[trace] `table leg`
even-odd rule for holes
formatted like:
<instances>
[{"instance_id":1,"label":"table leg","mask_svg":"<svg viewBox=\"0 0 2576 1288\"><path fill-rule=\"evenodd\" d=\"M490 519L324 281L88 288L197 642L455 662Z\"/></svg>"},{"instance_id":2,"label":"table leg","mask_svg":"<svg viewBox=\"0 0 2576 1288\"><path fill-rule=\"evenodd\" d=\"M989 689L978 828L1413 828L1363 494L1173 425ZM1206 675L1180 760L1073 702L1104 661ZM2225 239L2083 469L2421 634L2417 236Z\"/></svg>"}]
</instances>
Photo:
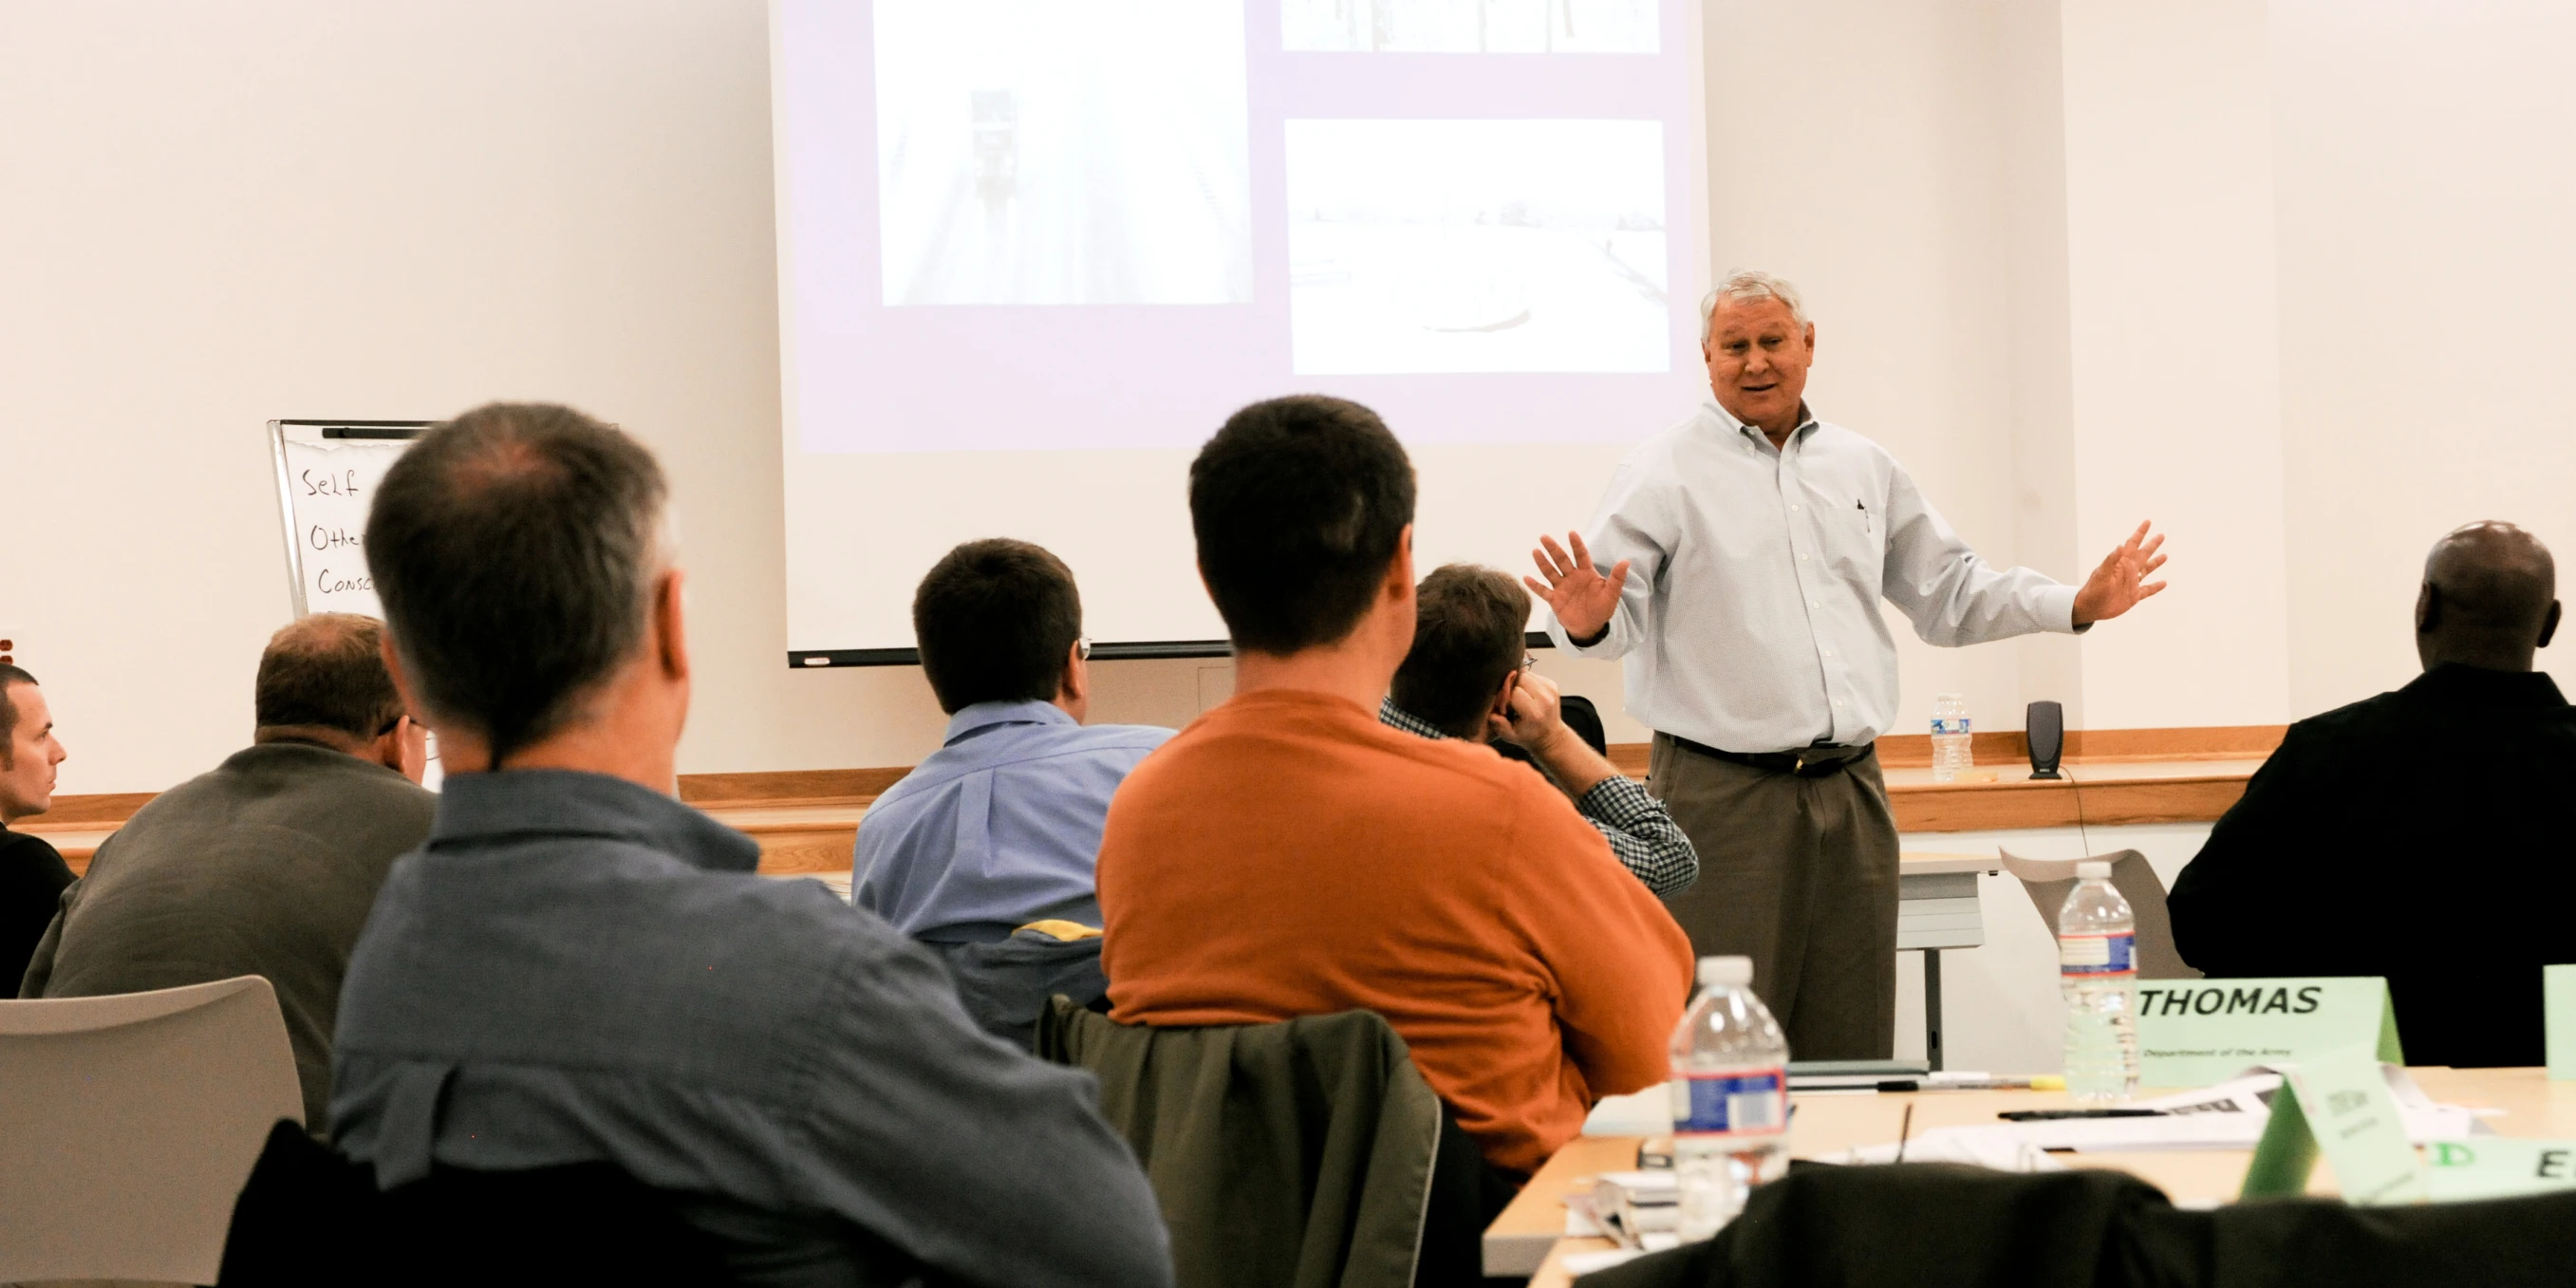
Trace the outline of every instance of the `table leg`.
<instances>
[{"instance_id":1,"label":"table leg","mask_svg":"<svg viewBox=\"0 0 2576 1288\"><path fill-rule=\"evenodd\" d=\"M1923 949L1924 968L1926 1060L1931 1072L1944 1069L1940 969L1940 949Z\"/></svg>"}]
</instances>

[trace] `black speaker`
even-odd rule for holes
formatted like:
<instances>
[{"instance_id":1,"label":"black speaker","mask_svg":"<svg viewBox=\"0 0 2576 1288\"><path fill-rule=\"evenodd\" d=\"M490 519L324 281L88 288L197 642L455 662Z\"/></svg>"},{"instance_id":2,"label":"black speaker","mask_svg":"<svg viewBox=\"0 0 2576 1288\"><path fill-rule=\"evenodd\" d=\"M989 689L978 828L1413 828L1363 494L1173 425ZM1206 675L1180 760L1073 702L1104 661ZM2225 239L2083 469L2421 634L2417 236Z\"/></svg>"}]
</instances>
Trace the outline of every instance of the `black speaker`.
<instances>
[{"instance_id":1,"label":"black speaker","mask_svg":"<svg viewBox=\"0 0 2576 1288\"><path fill-rule=\"evenodd\" d=\"M2064 739L2063 710L2059 702L2042 700L2030 703L2027 708L2025 728L2029 757L2035 780L2056 780L2062 777L2059 771Z\"/></svg>"}]
</instances>

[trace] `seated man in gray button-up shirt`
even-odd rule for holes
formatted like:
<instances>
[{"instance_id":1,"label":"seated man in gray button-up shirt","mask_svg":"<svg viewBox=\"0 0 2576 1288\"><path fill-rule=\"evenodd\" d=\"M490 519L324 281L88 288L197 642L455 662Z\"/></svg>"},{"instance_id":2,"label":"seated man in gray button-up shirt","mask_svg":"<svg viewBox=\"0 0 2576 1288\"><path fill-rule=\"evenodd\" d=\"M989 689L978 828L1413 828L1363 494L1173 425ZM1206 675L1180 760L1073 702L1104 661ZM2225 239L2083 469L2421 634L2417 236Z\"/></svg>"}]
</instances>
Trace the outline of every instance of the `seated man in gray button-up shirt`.
<instances>
[{"instance_id":1,"label":"seated man in gray button-up shirt","mask_svg":"<svg viewBox=\"0 0 2576 1288\"><path fill-rule=\"evenodd\" d=\"M1170 1284L1167 1240L1153 1193L1125 1145L1099 1117L1089 1076L1039 1062L975 1031L931 956L816 883L759 878L757 845L669 796L691 677L659 466L626 435L561 407L490 405L429 432L386 474L371 509L366 549L389 625L389 661L410 705L436 730L449 774L428 843L393 868L354 955L341 998L332 1107L340 1145L390 1188L444 1167L507 1171L603 1160L664 1191L725 1253L740 1282L864 1285L930 1279L991 1284Z\"/></svg>"}]
</instances>

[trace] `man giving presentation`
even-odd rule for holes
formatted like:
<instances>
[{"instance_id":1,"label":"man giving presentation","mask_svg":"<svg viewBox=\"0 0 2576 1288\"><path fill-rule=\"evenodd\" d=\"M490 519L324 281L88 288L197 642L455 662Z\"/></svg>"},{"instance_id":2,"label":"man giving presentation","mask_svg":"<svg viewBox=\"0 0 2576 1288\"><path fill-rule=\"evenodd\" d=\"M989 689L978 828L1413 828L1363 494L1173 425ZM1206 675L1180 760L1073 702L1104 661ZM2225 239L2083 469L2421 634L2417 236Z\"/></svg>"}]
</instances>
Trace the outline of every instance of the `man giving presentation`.
<instances>
[{"instance_id":1,"label":"man giving presentation","mask_svg":"<svg viewBox=\"0 0 2576 1288\"><path fill-rule=\"evenodd\" d=\"M1816 337L1794 286L1768 274L1738 271L1711 293L1703 309L1703 351L1715 399L1623 460L1585 537L1543 538L1531 587L1548 602L1553 641L1581 656L1624 658L1627 709L1655 731L1648 783L1694 842L1702 862L1697 884L1666 899L1699 954L1749 954L1756 988L1783 1024L1793 1055L1802 1060L1888 1058L1893 1046L1898 837L1872 742L1896 717L1897 657L1877 599L1896 604L1927 643L1953 647L2041 631L2080 631L2160 591L2161 538L2143 524L2076 589L2020 567L2000 571L1979 558L1929 505L1906 472L1875 442L1811 415L1803 397Z\"/></svg>"}]
</instances>

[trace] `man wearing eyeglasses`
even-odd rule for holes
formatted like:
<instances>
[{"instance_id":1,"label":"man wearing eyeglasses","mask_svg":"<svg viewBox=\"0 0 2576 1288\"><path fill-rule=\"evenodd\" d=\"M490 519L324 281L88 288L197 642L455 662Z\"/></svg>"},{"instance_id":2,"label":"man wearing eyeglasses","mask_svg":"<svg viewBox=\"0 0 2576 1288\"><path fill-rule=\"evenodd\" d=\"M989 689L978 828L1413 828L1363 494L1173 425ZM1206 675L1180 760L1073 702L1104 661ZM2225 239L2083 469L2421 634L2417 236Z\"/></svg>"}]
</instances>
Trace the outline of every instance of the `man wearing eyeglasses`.
<instances>
[{"instance_id":1,"label":"man wearing eyeglasses","mask_svg":"<svg viewBox=\"0 0 2576 1288\"><path fill-rule=\"evenodd\" d=\"M354 946L392 863L429 834L437 798L419 786L426 764L426 731L411 720L382 660L382 623L360 615L315 613L278 630L262 653L256 678L254 743L206 774L159 794L102 845L83 878L69 888L26 973L19 996L93 996L160 989L254 974L268 978L277 994L303 1092L308 1130L327 1132L332 1045L342 981Z\"/></svg>"},{"instance_id":2,"label":"man wearing eyeglasses","mask_svg":"<svg viewBox=\"0 0 2576 1288\"><path fill-rule=\"evenodd\" d=\"M1559 687L1535 670L1523 644L1532 603L1528 593L1506 573L1469 564L1450 564L1435 570L1417 586L1415 638L1378 711L1382 723L1423 737L1483 743L1537 768L1603 836L1623 865L1657 895L1672 895L1690 887L1699 873L1695 848L1663 804L1603 757L1596 714L1589 740L1569 723Z\"/></svg>"},{"instance_id":3,"label":"man wearing eyeglasses","mask_svg":"<svg viewBox=\"0 0 2576 1288\"><path fill-rule=\"evenodd\" d=\"M950 722L943 745L875 801L863 819L855 842L853 902L944 955L971 1016L996 1035L1021 1039L1047 997L1060 992L1087 1003L1107 991L1097 966L1100 915L1093 873L1110 798L1129 772L1174 732L1153 726L1085 725L1091 691L1078 592L1071 571L1049 551L1027 542L993 538L960 545L935 564L917 589L912 613L923 672Z\"/></svg>"}]
</instances>

